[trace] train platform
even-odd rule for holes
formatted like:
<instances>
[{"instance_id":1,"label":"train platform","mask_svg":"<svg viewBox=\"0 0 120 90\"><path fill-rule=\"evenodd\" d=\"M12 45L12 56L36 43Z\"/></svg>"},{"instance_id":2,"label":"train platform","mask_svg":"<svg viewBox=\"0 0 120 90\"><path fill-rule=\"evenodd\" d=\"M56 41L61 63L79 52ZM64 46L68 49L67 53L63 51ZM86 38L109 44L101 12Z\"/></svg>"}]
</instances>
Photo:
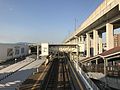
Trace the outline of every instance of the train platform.
<instances>
[{"instance_id":1,"label":"train platform","mask_svg":"<svg viewBox=\"0 0 120 90\"><path fill-rule=\"evenodd\" d=\"M46 64L45 63L45 59L41 58L40 60L35 60L37 59L33 58L30 57L26 59L28 60L22 61L6 68L0 71L3 72L3 73L5 72L4 71L8 70L7 72L11 74L6 75L2 80L1 78L0 85L0 89L3 90L103 90L98 87L101 85L101 82L99 82L90 78L89 77L82 69L77 62L78 61L70 61L69 57L64 52L64 55L62 54L57 55L51 60ZM103 82L102 85L104 86ZM17 68L12 68L15 67ZM95 84L96 83L98 84Z\"/></svg>"},{"instance_id":2,"label":"train platform","mask_svg":"<svg viewBox=\"0 0 120 90\"><path fill-rule=\"evenodd\" d=\"M32 75L31 75L20 85L19 89L22 90L34 90L35 88L35 90L40 88L40 83L42 83L43 79L44 79L47 72L48 72L49 66L50 65L45 66L43 62L38 68L38 71Z\"/></svg>"},{"instance_id":3,"label":"train platform","mask_svg":"<svg viewBox=\"0 0 120 90\"><path fill-rule=\"evenodd\" d=\"M48 63L46 67L43 63L38 69L38 72L33 75L32 75L28 78L20 85L19 90L86 90L91 89L88 86L88 82L86 86L86 84L84 80L86 79L81 78L84 76L81 76L74 66L75 65L71 63L73 62L69 62L66 57L57 57L55 58ZM93 86L96 84L92 84ZM95 90L99 90L98 88Z\"/></svg>"},{"instance_id":4,"label":"train platform","mask_svg":"<svg viewBox=\"0 0 120 90\"><path fill-rule=\"evenodd\" d=\"M36 72L38 67L45 61L43 60L36 60L32 58L27 58L26 60L19 62L8 67L1 70L0 73L1 73L0 78L1 76L0 85L0 89L5 90L15 90L20 87L18 86L24 81L31 75L35 72Z\"/></svg>"},{"instance_id":5,"label":"train platform","mask_svg":"<svg viewBox=\"0 0 120 90\"><path fill-rule=\"evenodd\" d=\"M64 60L62 59L60 59L60 60L56 58L57 59L52 60L54 61L48 62L50 63L46 66L43 64L39 67L38 72L33 75L31 75L28 79L23 82L19 89L22 90L40 90L38 89L45 90L52 90L50 89L59 90L71 90L70 83L70 78L68 74L67 68L69 68L64 64Z\"/></svg>"}]
</instances>

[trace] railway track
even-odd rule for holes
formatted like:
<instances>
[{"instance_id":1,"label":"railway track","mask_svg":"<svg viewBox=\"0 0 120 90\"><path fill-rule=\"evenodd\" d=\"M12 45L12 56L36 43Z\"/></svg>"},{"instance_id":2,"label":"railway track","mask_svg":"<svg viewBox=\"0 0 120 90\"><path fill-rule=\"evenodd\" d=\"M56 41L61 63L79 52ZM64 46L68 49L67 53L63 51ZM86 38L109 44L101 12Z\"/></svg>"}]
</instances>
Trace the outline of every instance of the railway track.
<instances>
[{"instance_id":1,"label":"railway track","mask_svg":"<svg viewBox=\"0 0 120 90\"><path fill-rule=\"evenodd\" d=\"M45 66L41 73L37 73L39 74L38 77L34 76L31 76L35 78L31 78L27 80L29 81L30 80L33 80L33 84L32 81L30 85L28 82L28 86L24 85L25 84L24 82L20 89L21 90L86 90L82 82L79 78L79 76L75 73L77 73L74 69L73 65L71 63L68 59L67 57L63 57L59 58L56 57L56 58L49 62L47 66ZM37 82L34 82L35 81Z\"/></svg>"},{"instance_id":2,"label":"railway track","mask_svg":"<svg viewBox=\"0 0 120 90\"><path fill-rule=\"evenodd\" d=\"M66 63L64 62L66 62L64 58L59 58L61 59L55 58L57 59L53 60L51 67L46 77L46 79L43 85L42 86L41 90L71 90L70 79L69 75L68 74L68 68Z\"/></svg>"}]
</instances>

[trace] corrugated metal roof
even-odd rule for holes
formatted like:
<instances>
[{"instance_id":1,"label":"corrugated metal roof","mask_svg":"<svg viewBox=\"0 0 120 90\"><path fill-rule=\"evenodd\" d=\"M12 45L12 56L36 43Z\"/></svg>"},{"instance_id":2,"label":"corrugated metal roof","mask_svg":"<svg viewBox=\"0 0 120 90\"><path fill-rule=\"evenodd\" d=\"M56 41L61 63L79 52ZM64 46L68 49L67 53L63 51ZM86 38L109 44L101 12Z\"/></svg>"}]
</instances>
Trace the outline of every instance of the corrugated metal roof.
<instances>
[{"instance_id":1,"label":"corrugated metal roof","mask_svg":"<svg viewBox=\"0 0 120 90\"><path fill-rule=\"evenodd\" d=\"M89 60L94 60L95 58L99 58L99 56L102 56L108 58L109 57L113 57L114 55L118 55L118 54L120 51L120 46L116 47L115 47L100 54L92 57L86 57L86 58L81 60L82 62L91 61Z\"/></svg>"},{"instance_id":2,"label":"corrugated metal roof","mask_svg":"<svg viewBox=\"0 0 120 90\"><path fill-rule=\"evenodd\" d=\"M104 56L105 56L119 52L120 52L120 46L116 47L115 47L102 53L99 55Z\"/></svg>"}]
</instances>

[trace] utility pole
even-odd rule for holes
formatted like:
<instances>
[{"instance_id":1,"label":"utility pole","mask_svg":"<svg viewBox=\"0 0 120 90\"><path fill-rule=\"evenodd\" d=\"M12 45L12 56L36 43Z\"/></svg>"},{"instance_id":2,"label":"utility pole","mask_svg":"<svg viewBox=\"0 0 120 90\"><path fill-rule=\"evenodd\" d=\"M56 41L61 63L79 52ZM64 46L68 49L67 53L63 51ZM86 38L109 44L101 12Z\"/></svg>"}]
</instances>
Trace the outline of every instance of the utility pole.
<instances>
[{"instance_id":1,"label":"utility pole","mask_svg":"<svg viewBox=\"0 0 120 90\"><path fill-rule=\"evenodd\" d=\"M37 46L37 60L39 60L39 43Z\"/></svg>"},{"instance_id":2,"label":"utility pole","mask_svg":"<svg viewBox=\"0 0 120 90\"><path fill-rule=\"evenodd\" d=\"M77 58L77 62L76 60L77 63L77 67L76 65L78 71L79 63L79 47L78 43L79 45L79 40L77 36L76 37L77 41L76 45L77 53L76 51Z\"/></svg>"}]
</instances>

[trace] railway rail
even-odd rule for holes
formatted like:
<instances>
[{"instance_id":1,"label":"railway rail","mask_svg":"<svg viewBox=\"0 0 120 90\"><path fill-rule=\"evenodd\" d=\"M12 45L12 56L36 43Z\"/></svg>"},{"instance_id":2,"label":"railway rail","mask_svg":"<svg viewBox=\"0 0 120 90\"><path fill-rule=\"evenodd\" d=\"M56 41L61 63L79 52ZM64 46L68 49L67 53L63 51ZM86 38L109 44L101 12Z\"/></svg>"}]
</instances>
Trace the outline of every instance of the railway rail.
<instances>
[{"instance_id":1,"label":"railway rail","mask_svg":"<svg viewBox=\"0 0 120 90\"><path fill-rule=\"evenodd\" d=\"M41 90L71 90L70 79L69 75L68 74L68 68L66 62L65 64L65 59L64 58L60 58L60 59L57 58L53 60L51 67L48 73L47 74L46 79L41 88Z\"/></svg>"},{"instance_id":2,"label":"railway rail","mask_svg":"<svg viewBox=\"0 0 120 90\"><path fill-rule=\"evenodd\" d=\"M35 75L31 77L35 77L34 78L30 78L25 82L28 82L30 79L31 83L27 83L23 83L20 89L21 90L87 90L84 84L77 73L77 72L74 67L73 65L66 56L62 57L55 56L57 57L55 58L51 61L50 61L46 67L45 66L43 70L42 68L42 72L39 72ZM37 78L36 76L37 74Z\"/></svg>"}]
</instances>

